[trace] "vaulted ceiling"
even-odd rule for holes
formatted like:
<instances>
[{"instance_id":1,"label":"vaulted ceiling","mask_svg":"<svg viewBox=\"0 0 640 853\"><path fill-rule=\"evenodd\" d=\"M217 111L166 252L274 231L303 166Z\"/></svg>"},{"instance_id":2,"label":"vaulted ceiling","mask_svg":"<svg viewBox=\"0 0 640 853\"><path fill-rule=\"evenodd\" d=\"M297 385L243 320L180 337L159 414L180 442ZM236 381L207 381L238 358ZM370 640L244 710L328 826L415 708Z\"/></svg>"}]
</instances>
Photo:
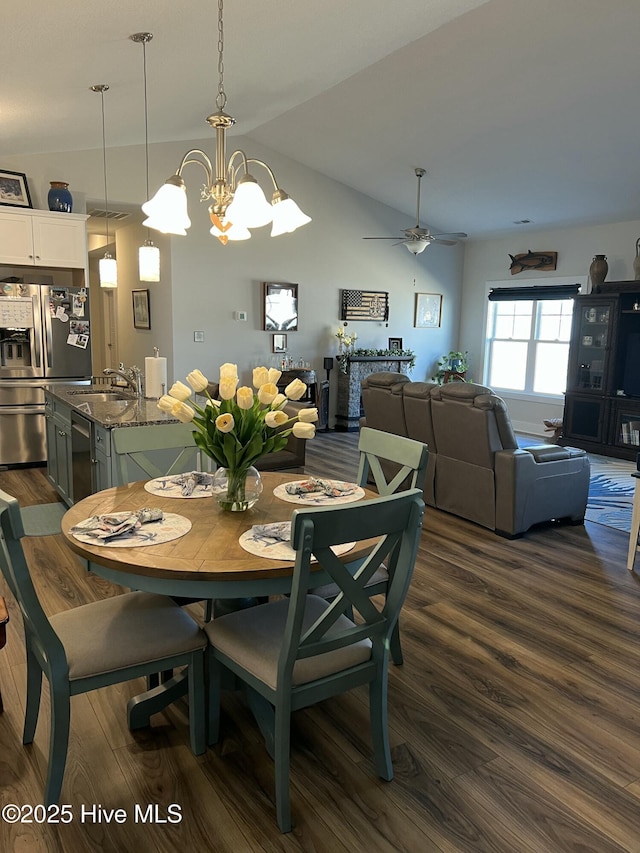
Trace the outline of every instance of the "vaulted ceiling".
<instances>
[{"instance_id":1,"label":"vaulted ceiling","mask_svg":"<svg viewBox=\"0 0 640 853\"><path fill-rule=\"evenodd\" d=\"M424 167L422 220L440 230L467 232L472 237L545 226L619 221L640 218L639 144L640 138L640 0L399 0L225 0L225 86L229 100L227 109L238 121L234 129L401 211L398 230L415 224L415 166ZM217 4L211 0L109 0L100 4L86 0L3 0L4 50L0 91L0 157L25 154L101 147L99 105L89 86L108 82L107 145L120 146L144 142L142 48L129 40L131 33L147 30L155 36L147 48L150 142L201 139L211 132L203 119L214 110L217 81Z\"/></svg>"}]
</instances>

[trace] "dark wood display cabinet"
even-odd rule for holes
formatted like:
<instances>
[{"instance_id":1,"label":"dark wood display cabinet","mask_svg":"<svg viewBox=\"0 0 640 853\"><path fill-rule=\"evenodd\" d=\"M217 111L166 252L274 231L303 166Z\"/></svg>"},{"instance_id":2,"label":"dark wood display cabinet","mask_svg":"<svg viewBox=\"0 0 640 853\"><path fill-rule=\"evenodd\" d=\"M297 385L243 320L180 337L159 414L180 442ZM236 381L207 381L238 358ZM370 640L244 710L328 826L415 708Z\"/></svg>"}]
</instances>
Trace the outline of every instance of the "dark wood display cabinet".
<instances>
[{"instance_id":1,"label":"dark wood display cabinet","mask_svg":"<svg viewBox=\"0 0 640 853\"><path fill-rule=\"evenodd\" d=\"M640 448L640 281L628 282L608 282L601 286L601 292L576 297L574 305L564 416L563 436L561 443L574 445L595 453L634 460Z\"/></svg>"}]
</instances>

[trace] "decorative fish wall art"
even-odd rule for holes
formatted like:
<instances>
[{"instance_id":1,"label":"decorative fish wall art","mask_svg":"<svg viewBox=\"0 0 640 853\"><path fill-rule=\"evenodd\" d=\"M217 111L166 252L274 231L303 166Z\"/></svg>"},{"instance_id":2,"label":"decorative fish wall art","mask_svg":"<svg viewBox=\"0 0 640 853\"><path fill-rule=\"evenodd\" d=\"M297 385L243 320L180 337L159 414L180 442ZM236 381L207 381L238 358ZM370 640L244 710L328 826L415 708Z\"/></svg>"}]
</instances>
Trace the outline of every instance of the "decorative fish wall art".
<instances>
[{"instance_id":1,"label":"decorative fish wall art","mask_svg":"<svg viewBox=\"0 0 640 853\"><path fill-rule=\"evenodd\" d=\"M515 255L509 255L511 260L510 269L512 275L518 274L524 270L538 270L542 271L555 270L557 265L557 252L532 252L529 250L528 252Z\"/></svg>"}]
</instances>

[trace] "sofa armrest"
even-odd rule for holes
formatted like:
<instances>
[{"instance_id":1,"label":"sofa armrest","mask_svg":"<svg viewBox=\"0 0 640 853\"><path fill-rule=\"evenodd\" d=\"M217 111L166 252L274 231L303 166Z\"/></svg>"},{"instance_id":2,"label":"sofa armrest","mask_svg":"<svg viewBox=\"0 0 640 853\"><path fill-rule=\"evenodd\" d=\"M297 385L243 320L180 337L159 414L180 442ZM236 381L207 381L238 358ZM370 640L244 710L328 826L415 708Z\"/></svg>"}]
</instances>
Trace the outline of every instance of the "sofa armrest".
<instances>
[{"instance_id":1,"label":"sofa armrest","mask_svg":"<svg viewBox=\"0 0 640 853\"><path fill-rule=\"evenodd\" d=\"M495 455L496 531L512 537L521 534L534 524L556 518L569 518L577 522L584 518L589 487L590 466L587 454L575 448L560 448L571 451L565 458L536 459L535 455L526 449L497 451Z\"/></svg>"},{"instance_id":2,"label":"sofa armrest","mask_svg":"<svg viewBox=\"0 0 640 853\"><path fill-rule=\"evenodd\" d=\"M585 451L577 448L554 445L543 444L524 448L522 450L529 453L534 457L534 461L542 463L578 457L587 455Z\"/></svg>"}]
</instances>

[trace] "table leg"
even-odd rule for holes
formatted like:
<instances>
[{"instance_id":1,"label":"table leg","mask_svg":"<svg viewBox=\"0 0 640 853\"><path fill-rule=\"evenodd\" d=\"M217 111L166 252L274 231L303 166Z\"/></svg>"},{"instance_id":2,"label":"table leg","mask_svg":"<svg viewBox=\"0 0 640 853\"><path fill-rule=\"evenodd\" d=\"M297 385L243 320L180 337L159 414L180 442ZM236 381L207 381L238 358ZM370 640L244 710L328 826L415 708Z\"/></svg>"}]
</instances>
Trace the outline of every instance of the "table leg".
<instances>
[{"instance_id":1,"label":"table leg","mask_svg":"<svg viewBox=\"0 0 640 853\"><path fill-rule=\"evenodd\" d=\"M634 564L638 543L638 537L640 530L640 490L638 486L638 481L636 478L635 483L634 497L628 554L627 563L627 567L629 571L633 571Z\"/></svg>"}]
</instances>

